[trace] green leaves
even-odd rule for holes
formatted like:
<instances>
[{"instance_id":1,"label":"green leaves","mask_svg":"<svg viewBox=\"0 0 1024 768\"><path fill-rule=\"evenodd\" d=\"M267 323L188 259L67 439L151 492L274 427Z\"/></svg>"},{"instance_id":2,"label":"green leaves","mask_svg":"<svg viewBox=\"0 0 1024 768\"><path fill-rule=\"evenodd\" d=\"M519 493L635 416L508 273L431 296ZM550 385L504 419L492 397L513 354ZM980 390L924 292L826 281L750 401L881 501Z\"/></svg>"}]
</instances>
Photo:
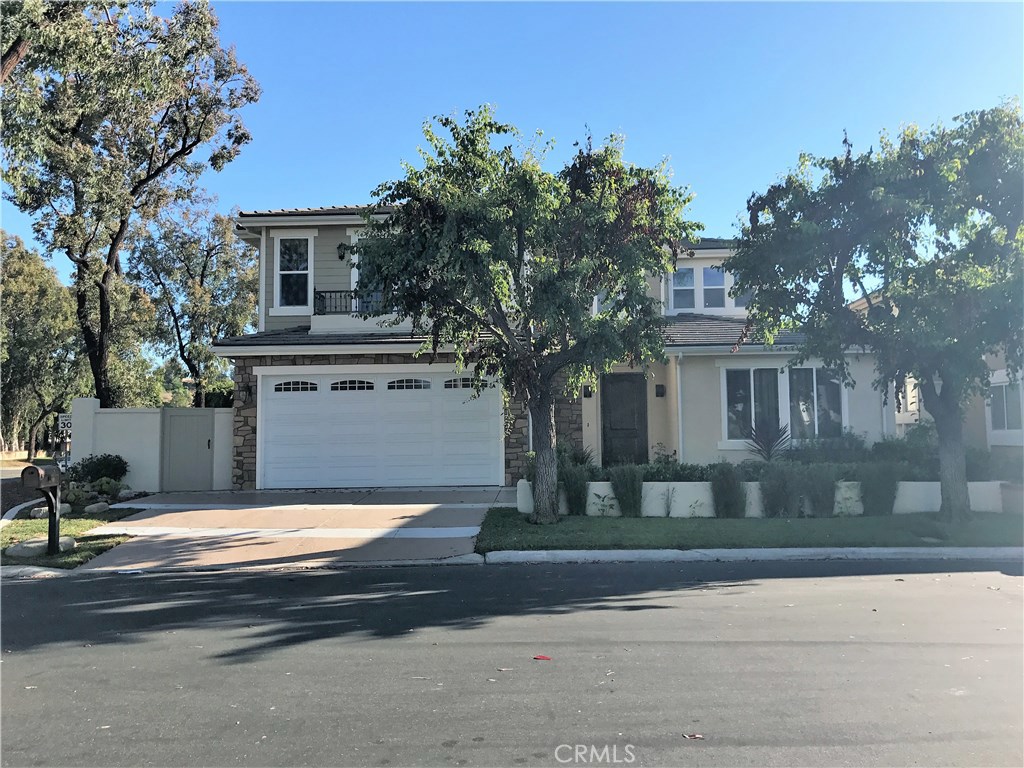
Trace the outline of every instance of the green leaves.
<instances>
[{"instance_id":1,"label":"green leaves","mask_svg":"<svg viewBox=\"0 0 1024 768\"><path fill-rule=\"evenodd\" d=\"M669 184L665 168L641 169L624 162L621 139L614 137L597 149L588 138L565 167L555 173L543 170L544 148L521 144L517 129L497 121L487 105L467 112L463 121L440 116L423 128L428 147L420 149L422 168L403 165L406 177L378 186L379 206L396 206L386 219L370 217L367 232L358 245L360 294L382 294L382 306L393 308L399 319L411 318L417 330L431 336L430 348L454 346L463 364L473 363L480 374L498 376L509 390L526 397L561 371L568 371L572 390L618 361L641 365L661 355L660 306L647 295L647 275L669 272L678 242L693 237L701 227L682 218L691 195ZM594 300L600 294L613 297L610 310L594 315Z\"/></svg>"}]
</instances>

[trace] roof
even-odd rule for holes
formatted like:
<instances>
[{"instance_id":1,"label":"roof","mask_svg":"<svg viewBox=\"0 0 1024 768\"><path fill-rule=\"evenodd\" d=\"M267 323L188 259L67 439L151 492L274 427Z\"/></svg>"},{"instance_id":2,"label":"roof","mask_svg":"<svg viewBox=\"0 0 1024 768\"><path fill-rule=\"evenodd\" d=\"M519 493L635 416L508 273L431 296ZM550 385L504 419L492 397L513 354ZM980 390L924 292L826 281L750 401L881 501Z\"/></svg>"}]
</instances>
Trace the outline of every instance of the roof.
<instances>
[{"instance_id":1,"label":"roof","mask_svg":"<svg viewBox=\"0 0 1024 768\"><path fill-rule=\"evenodd\" d=\"M661 330L666 347L696 347L729 346L735 345L741 336L746 324L746 319L688 313L671 316ZM802 343L804 339L803 334L795 332L784 332L777 335L774 341L775 345L784 346ZM755 332L745 343L749 345L763 345L763 336Z\"/></svg>"},{"instance_id":2,"label":"roof","mask_svg":"<svg viewBox=\"0 0 1024 768\"><path fill-rule=\"evenodd\" d=\"M718 249L733 249L738 241L734 238L721 238L705 237L695 243L685 242L683 246L696 251Z\"/></svg>"},{"instance_id":3,"label":"roof","mask_svg":"<svg viewBox=\"0 0 1024 768\"><path fill-rule=\"evenodd\" d=\"M407 331L386 331L354 333L327 333L309 334L310 326L303 325L295 327L224 338L214 342L214 347L255 348L266 346L291 346L302 347L364 345L419 345L429 340L426 336L414 335ZM666 347L718 347L735 345L745 326L745 319L685 313L670 317L661 330ZM785 332L776 337L775 344L782 346L797 344L803 341L803 335L795 332ZM752 347L763 344L763 339L755 333L747 343Z\"/></svg>"},{"instance_id":4,"label":"roof","mask_svg":"<svg viewBox=\"0 0 1024 768\"><path fill-rule=\"evenodd\" d=\"M421 344L428 339L423 336L414 336L407 331L382 331L378 332L310 334L310 325L288 328L223 338L214 342L214 347L253 347L286 345L303 346L326 346L368 344Z\"/></svg>"},{"instance_id":5,"label":"roof","mask_svg":"<svg viewBox=\"0 0 1024 768\"><path fill-rule=\"evenodd\" d=\"M239 219L273 216L277 217L300 216L324 216L361 215L374 206L366 205L337 206L305 208L271 209L265 210L241 211L237 214ZM388 213L392 211L392 206L382 206L377 210L381 213Z\"/></svg>"}]
</instances>

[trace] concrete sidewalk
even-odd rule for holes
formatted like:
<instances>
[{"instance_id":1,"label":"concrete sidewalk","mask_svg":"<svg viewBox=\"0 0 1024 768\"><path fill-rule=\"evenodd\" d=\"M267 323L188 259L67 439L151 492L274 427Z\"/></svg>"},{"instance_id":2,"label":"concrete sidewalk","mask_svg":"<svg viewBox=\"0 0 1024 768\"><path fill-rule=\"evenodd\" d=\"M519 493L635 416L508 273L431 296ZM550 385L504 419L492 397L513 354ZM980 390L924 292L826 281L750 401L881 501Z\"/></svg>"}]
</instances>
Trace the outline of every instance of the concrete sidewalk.
<instances>
[{"instance_id":1,"label":"concrete sidewalk","mask_svg":"<svg viewBox=\"0 0 1024 768\"><path fill-rule=\"evenodd\" d=\"M132 535L133 539L93 559L79 570L327 567L370 562L418 564L453 560L483 562L481 557L473 554L474 540L487 509L497 504L513 503L514 490L501 488L407 488L340 491L182 493L160 494L122 503L116 506L144 508L143 512L89 532L96 535Z\"/></svg>"}]
</instances>

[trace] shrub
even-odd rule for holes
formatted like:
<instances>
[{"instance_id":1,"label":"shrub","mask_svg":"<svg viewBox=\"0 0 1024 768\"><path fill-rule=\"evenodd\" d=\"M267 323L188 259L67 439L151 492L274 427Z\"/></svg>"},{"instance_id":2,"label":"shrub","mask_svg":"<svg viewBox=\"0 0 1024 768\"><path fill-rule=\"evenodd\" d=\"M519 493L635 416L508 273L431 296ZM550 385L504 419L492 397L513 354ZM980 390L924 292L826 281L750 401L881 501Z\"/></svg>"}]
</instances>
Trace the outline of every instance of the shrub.
<instances>
[{"instance_id":1,"label":"shrub","mask_svg":"<svg viewBox=\"0 0 1024 768\"><path fill-rule=\"evenodd\" d=\"M560 475L566 467L580 467L585 470L589 478L595 479L599 470L595 462L592 450L572 443L568 445L558 445L556 449L558 465Z\"/></svg>"},{"instance_id":2,"label":"shrub","mask_svg":"<svg viewBox=\"0 0 1024 768\"><path fill-rule=\"evenodd\" d=\"M799 465L794 465L787 462L773 462L766 465L761 473L760 486L765 517L799 517L803 492Z\"/></svg>"},{"instance_id":3,"label":"shrub","mask_svg":"<svg viewBox=\"0 0 1024 768\"><path fill-rule=\"evenodd\" d=\"M125 487L121 482L108 477L103 477L89 484L90 488L98 494L109 497L115 497L121 489Z\"/></svg>"},{"instance_id":4,"label":"shrub","mask_svg":"<svg viewBox=\"0 0 1024 768\"><path fill-rule=\"evenodd\" d=\"M110 454L99 454L86 457L77 462L70 467L67 474L67 479L71 482L93 483L103 478L107 478L118 481L122 480L128 472L129 464L122 456Z\"/></svg>"},{"instance_id":5,"label":"shrub","mask_svg":"<svg viewBox=\"0 0 1024 768\"><path fill-rule=\"evenodd\" d=\"M706 482L710 480L709 465L691 464L683 464L673 461L667 462L658 461L639 466L643 473L644 482Z\"/></svg>"},{"instance_id":6,"label":"shrub","mask_svg":"<svg viewBox=\"0 0 1024 768\"><path fill-rule=\"evenodd\" d=\"M859 481L864 515L871 516L886 516L892 514L899 483L905 474L905 465L893 462L862 463L859 468Z\"/></svg>"},{"instance_id":7,"label":"shrub","mask_svg":"<svg viewBox=\"0 0 1024 768\"><path fill-rule=\"evenodd\" d=\"M715 515L719 518L741 518L745 516L746 504L746 491L740 473L734 465L728 462L722 462L710 466L710 478Z\"/></svg>"},{"instance_id":8,"label":"shrub","mask_svg":"<svg viewBox=\"0 0 1024 768\"><path fill-rule=\"evenodd\" d=\"M836 483L841 477L841 465L821 463L806 467L803 480L803 485L812 516L817 517L832 517L834 511L836 487Z\"/></svg>"},{"instance_id":9,"label":"shrub","mask_svg":"<svg viewBox=\"0 0 1024 768\"><path fill-rule=\"evenodd\" d=\"M788 425L780 425L775 422L765 421L758 425L753 425L750 431L750 439L746 444L749 450L765 461L769 462L781 456L790 447L790 435Z\"/></svg>"},{"instance_id":10,"label":"shrub","mask_svg":"<svg viewBox=\"0 0 1024 768\"><path fill-rule=\"evenodd\" d=\"M608 474L613 493L617 500L623 517L640 517L642 505L642 486L644 481L643 472L640 466L634 465L620 465L609 468Z\"/></svg>"},{"instance_id":11,"label":"shrub","mask_svg":"<svg viewBox=\"0 0 1024 768\"><path fill-rule=\"evenodd\" d=\"M736 465L737 470L740 474L743 482L756 482L760 481L762 473L767 466L767 463L759 460L751 459L747 459Z\"/></svg>"},{"instance_id":12,"label":"shrub","mask_svg":"<svg viewBox=\"0 0 1024 768\"><path fill-rule=\"evenodd\" d=\"M1019 484L1024 483L1024 465L1018 455L1014 455L1008 452L994 453L991 457L991 479L1004 481Z\"/></svg>"},{"instance_id":13,"label":"shrub","mask_svg":"<svg viewBox=\"0 0 1024 768\"><path fill-rule=\"evenodd\" d=\"M865 461L871 456L863 437L852 432L844 432L841 437L833 438L821 438L809 440L801 440L798 445L792 445L786 452L784 456L788 460L806 463L848 463Z\"/></svg>"},{"instance_id":14,"label":"shrub","mask_svg":"<svg viewBox=\"0 0 1024 768\"><path fill-rule=\"evenodd\" d=\"M590 480L590 474L586 466L575 464L569 464L560 468L559 476L565 491L568 510L568 515L581 516L585 515L588 495L588 484Z\"/></svg>"}]
</instances>

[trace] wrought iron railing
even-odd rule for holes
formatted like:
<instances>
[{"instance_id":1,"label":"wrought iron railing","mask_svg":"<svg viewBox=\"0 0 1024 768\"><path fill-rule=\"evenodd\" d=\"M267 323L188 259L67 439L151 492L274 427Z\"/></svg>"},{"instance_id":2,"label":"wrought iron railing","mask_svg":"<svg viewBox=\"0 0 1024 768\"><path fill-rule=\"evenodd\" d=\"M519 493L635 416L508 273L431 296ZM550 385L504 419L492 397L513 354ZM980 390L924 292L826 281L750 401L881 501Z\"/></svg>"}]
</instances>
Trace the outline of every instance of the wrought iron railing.
<instances>
[{"instance_id":1,"label":"wrought iron railing","mask_svg":"<svg viewBox=\"0 0 1024 768\"><path fill-rule=\"evenodd\" d=\"M324 291L316 290L314 294L314 315L354 314L374 314L380 305L379 294L369 299L358 300L352 290L332 290Z\"/></svg>"}]
</instances>

